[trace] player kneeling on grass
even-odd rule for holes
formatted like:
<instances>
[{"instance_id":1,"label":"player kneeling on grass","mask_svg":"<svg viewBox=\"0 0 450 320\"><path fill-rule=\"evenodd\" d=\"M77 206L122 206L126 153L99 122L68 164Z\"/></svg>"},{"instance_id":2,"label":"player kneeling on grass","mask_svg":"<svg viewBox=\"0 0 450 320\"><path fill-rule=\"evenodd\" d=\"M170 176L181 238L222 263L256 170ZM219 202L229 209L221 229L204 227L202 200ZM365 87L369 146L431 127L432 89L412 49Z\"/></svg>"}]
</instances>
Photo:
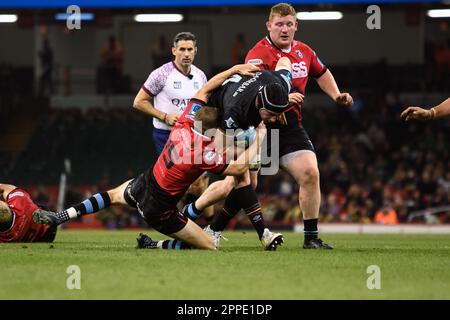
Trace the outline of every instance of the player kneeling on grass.
<instances>
[{"instance_id":1,"label":"player kneeling on grass","mask_svg":"<svg viewBox=\"0 0 450 320\"><path fill-rule=\"evenodd\" d=\"M255 71L255 67L251 65L239 65L219 74L214 77L192 98L185 111L173 128L163 151L152 168L138 176L109 191L96 194L83 202L59 213L38 211L34 215L34 221L55 226L83 215L99 211L113 204L123 204L136 208L149 225L158 231L176 240L154 241L142 234L138 239L138 248L184 249L193 248L215 250L213 238L191 220L178 211L176 205L191 184L205 171L226 175L237 176L242 175L248 168L251 159L254 159L265 135L265 128L263 124L258 127L255 142L234 161L227 163L225 153L217 153L214 141L215 128L219 127L221 116L219 109L205 106L204 102L208 97L211 91L218 86L231 75L237 73L245 75ZM198 129L193 126L194 120L202 123L202 128Z\"/></svg>"},{"instance_id":2,"label":"player kneeling on grass","mask_svg":"<svg viewBox=\"0 0 450 320\"><path fill-rule=\"evenodd\" d=\"M0 198L3 198L5 201L0 200L0 242L53 242L56 235L56 226L50 227L35 223L32 218L34 213L38 213L41 209L32 200L29 194L25 191L9 184L0 184Z\"/></svg>"}]
</instances>

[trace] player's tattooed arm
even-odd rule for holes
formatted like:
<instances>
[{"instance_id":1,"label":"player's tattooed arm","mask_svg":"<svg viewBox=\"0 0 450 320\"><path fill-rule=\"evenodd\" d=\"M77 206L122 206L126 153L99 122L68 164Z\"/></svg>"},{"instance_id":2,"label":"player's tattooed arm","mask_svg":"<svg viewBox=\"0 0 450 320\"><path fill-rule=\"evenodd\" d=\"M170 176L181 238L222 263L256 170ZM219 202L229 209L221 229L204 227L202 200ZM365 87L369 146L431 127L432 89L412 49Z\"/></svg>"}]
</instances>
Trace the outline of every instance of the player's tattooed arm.
<instances>
[{"instance_id":1,"label":"player's tattooed arm","mask_svg":"<svg viewBox=\"0 0 450 320\"><path fill-rule=\"evenodd\" d=\"M194 98L204 101L207 101L211 93L217 88L228 78L234 74L246 75L250 76L260 70L256 66L249 64L239 64L241 65L236 65L225 71L218 74L209 80L194 96Z\"/></svg>"}]
</instances>

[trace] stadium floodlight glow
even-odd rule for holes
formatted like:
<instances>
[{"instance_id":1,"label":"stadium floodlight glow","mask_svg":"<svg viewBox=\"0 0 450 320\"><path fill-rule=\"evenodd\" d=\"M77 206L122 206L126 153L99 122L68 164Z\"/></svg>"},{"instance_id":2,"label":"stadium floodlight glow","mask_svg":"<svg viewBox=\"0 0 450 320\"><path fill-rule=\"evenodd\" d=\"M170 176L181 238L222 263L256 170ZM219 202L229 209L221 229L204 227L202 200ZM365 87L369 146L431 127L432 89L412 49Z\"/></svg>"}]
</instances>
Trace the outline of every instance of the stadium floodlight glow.
<instances>
[{"instance_id":1,"label":"stadium floodlight glow","mask_svg":"<svg viewBox=\"0 0 450 320\"><path fill-rule=\"evenodd\" d=\"M338 11L318 11L314 12L301 12L297 13L297 19L300 20L339 20L343 18L343 16L342 12Z\"/></svg>"},{"instance_id":2,"label":"stadium floodlight glow","mask_svg":"<svg viewBox=\"0 0 450 320\"><path fill-rule=\"evenodd\" d=\"M66 21L69 19L73 19L73 14L63 13L58 13L54 15L55 20L62 21ZM91 21L95 19L95 14L93 13L80 13L79 16L80 20L83 21Z\"/></svg>"},{"instance_id":3,"label":"stadium floodlight glow","mask_svg":"<svg viewBox=\"0 0 450 320\"><path fill-rule=\"evenodd\" d=\"M450 16L450 9L433 9L427 11L427 15L432 18L449 18Z\"/></svg>"},{"instance_id":4,"label":"stadium floodlight glow","mask_svg":"<svg viewBox=\"0 0 450 320\"><path fill-rule=\"evenodd\" d=\"M183 20L184 16L181 14L138 14L134 16L134 20L137 22L179 22Z\"/></svg>"},{"instance_id":5,"label":"stadium floodlight glow","mask_svg":"<svg viewBox=\"0 0 450 320\"><path fill-rule=\"evenodd\" d=\"M0 14L0 23L14 23L18 20L17 15L13 14Z\"/></svg>"}]
</instances>

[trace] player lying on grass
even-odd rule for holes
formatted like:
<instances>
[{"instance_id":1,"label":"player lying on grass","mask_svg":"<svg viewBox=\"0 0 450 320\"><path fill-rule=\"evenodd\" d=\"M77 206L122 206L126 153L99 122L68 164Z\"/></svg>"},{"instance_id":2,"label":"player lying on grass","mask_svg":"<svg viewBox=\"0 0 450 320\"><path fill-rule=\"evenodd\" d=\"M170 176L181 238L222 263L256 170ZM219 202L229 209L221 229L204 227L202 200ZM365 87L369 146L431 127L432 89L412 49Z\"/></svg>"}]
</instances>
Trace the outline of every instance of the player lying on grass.
<instances>
[{"instance_id":1,"label":"player lying on grass","mask_svg":"<svg viewBox=\"0 0 450 320\"><path fill-rule=\"evenodd\" d=\"M445 117L450 115L450 97L440 104L428 110L420 107L411 106L406 109L402 112L401 117L407 121L412 120L430 120Z\"/></svg>"},{"instance_id":2,"label":"player lying on grass","mask_svg":"<svg viewBox=\"0 0 450 320\"><path fill-rule=\"evenodd\" d=\"M35 223L32 218L34 212L39 212L41 209L32 200L29 194L25 191L9 184L0 184L0 199L3 197L4 201L0 200L0 242L53 242L57 231L56 226L49 227L47 226Z\"/></svg>"},{"instance_id":3,"label":"player lying on grass","mask_svg":"<svg viewBox=\"0 0 450 320\"><path fill-rule=\"evenodd\" d=\"M87 214L96 212L113 204L122 204L137 208L140 213L150 226L160 232L176 239L161 242L161 249L186 249L192 247L202 249L215 249L212 238L197 225L178 211L176 205L191 183L195 180L205 171L227 175L238 176L243 174L248 168L250 159L254 158L265 134L264 125L258 126L255 142L235 161L228 163L225 155L218 153L214 144L212 129L218 127L220 119L219 109L205 106L204 102L208 97L212 89L220 85L226 78L236 73L247 75L254 71L255 67L248 65L238 65L212 78L191 100L185 111L176 124L162 153L153 167L135 179L126 182L114 189L97 194L79 204L59 213L45 212L39 212L34 215L35 221L51 225L58 225L71 219ZM201 120L202 128L193 127L194 119Z\"/></svg>"}]
</instances>

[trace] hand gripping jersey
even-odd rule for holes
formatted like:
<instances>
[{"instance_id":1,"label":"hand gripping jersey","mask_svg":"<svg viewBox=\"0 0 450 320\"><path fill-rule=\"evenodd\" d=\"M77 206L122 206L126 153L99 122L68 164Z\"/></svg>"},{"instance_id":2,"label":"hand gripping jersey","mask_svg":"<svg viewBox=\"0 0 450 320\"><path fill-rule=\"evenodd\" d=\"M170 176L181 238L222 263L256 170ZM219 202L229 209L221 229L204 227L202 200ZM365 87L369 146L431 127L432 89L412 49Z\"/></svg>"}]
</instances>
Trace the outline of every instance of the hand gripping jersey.
<instances>
[{"instance_id":1,"label":"hand gripping jersey","mask_svg":"<svg viewBox=\"0 0 450 320\"><path fill-rule=\"evenodd\" d=\"M308 77L318 78L324 74L327 69L320 60L314 51L307 45L299 41L294 40L289 51L283 50L274 45L269 36L267 36L256 44L248 53L245 62L256 65L263 70L274 70L278 60L282 57L288 57L292 64L292 88L291 92L299 92L305 95L305 88L308 81ZM298 123L294 123L294 125L299 125L301 120L301 104L297 104L287 111L295 111ZM289 125L293 123L288 121Z\"/></svg>"},{"instance_id":2,"label":"hand gripping jersey","mask_svg":"<svg viewBox=\"0 0 450 320\"><path fill-rule=\"evenodd\" d=\"M34 204L29 194L23 190L17 188L10 192L6 200L7 205L10 207L14 215L12 227L8 230L0 233L0 242L34 242L39 240L46 232L48 227L45 225L38 224L33 221L32 216L33 212L40 208L35 204Z\"/></svg>"},{"instance_id":3,"label":"hand gripping jersey","mask_svg":"<svg viewBox=\"0 0 450 320\"><path fill-rule=\"evenodd\" d=\"M171 113L180 114L186 109L190 99L207 81L205 74L200 69L193 65L191 67L191 73L188 75L183 74L176 66L174 62L169 62L154 70L149 76L142 87L145 92L154 97L154 105L156 109L169 114ZM171 131L171 127L167 125L162 121L153 117L153 124L155 128Z\"/></svg>"},{"instance_id":4,"label":"hand gripping jersey","mask_svg":"<svg viewBox=\"0 0 450 320\"><path fill-rule=\"evenodd\" d=\"M253 76L244 76L236 74L227 79L221 86L213 92L209 99L209 105L223 109L223 116L222 129L247 129L251 126L257 127L261 121L259 110L255 104L256 97L265 85L273 83L278 83L286 88L286 92L289 92L291 88L291 73L287 70L281 70L277 71L264 71L258 72Z\"/></svg>"},{"instance_id":5,"label":"hand gripping jersey","mask_svg":"<svg viewBox=\"0 0 450 320\"><path fill-rule=\"evenodd\" d=\"M194 119L196 112L205 105L205 102L192 98L185 111L175 124L163 151L157 160L153 168L153 175L157 183L160 188L174 197L181 198L192 183L205 171L209 171L220 175L227 167L225 155L217 153L213 141L209 138L200 134L194 130Z\"/></svg>"}]
</instances>

